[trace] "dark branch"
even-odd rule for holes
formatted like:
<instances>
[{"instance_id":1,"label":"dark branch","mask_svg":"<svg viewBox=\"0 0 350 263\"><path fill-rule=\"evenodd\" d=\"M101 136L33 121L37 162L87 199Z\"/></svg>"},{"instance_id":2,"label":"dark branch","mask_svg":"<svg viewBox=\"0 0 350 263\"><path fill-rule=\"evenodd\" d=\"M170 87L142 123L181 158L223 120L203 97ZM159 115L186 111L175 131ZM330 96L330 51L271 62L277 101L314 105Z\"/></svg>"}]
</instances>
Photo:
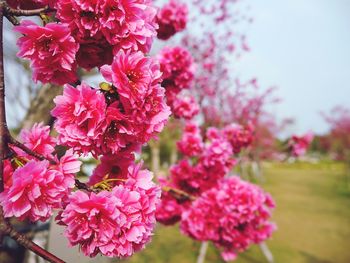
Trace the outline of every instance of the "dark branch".
<instances>
[{"instance_id":1,"label":"dark branch","mask_svg":"<svg viewBox=\"0 0 350 263\"><path fill-rule=\"evenodd\" d=\"M15 16L9 14L5 14L5 16L8 20L9 21L15 26L19 25L20 23Z\"/></svg>"},{"instance_id":2,"label":"dark branch","mask_svg":"<svg viewBox=\"0 0 350 263\"><path fill-rule=\"evenodd\" d=\"M18 147L27 153L39 159L46 158L35 153L22 144L17 141L11 137L7 127L6 119L5 102L5 89L3 57L4 56L3 49L3 19L5 15L11 22L14 13L8 12L12 9L8 9L5 1L0 0L0 192L4 191L3 178L3 173L4 167L3 160L9 156L9 143L10 143ZM12 225L8 223L4 216L3 211L0 205L0 231L1 235L8 235L16 241L21 245L34 252L34 253L50 262L55 263L64 263L64 261L60 259L46 250L42 248L36 244L27 237L25 235L21 234L14 229Z\"/></svg>"},{"instance_id":3,"label":"dark branch","mask_svg":"<svg viewBox=\"0 0 350 263\"><path fill-rule=\"evenodd\" d=\"M14 9L6 5L4 9L6 15L19 16L37 16L39 15L50 11L50 9L48 6L43 8L30 10Z\"/></svg>"},{"instance_id":4,"label":"dark branch","mask_svg":"<svg viewBox=\"0 0 350 263\"><path fill-rule=\"evenodd\" d=\"M184 191L177 189L166 186L162 187L162 189L163 191L168 192L176 198L176 199L181 200L189 200L193 201L196 200L196 197L189 194Z\"/></svg>"},{"instance_id":5,"label":"dark branch","mask_svg":"<svg viewBox=\"0 0 350 263\"><path fill-rule=\"evenodd\" d=\"M34 252L36 254L50 262L55 263L64 263L64 261L60 259L46 250L36 244L32 241L26 236L18 232L9 224L6 221L3 214L2 208L0 206L0 231L1 233L9 236L13 239L19 244Z\"/></svg>"},{"instance_id":6,"label":"dark branch","mask_svg":"<svg viewBox=\"0 0 350 263\"><path fill-rule=\"evenodd\" d=\"M19 148L25 152L26 153L34 157L39 160L47 160L52 164L57 164L57 162L53 159L37 153L33 151L26 146L15 139L11 136L10 136L9 140L9 144L10 144Z\"/></svg>"},{"instance_id":7,"label":"dark branch","mask_svg":"<svg viewBox=\"0 0 350 263\"><path fill-rule=\"evenodd\" d=\"M77 179L75 179L75 185L78 189L85 190L91 192L93 191L87 184L83 183Z\"/></svg>"},{"instance_id":8,"label":"dark branch","mask_svg":"<svg viewBox=\"0 0 350 263\"><path fill-rule=\"evenodd\" d=\"M6 122L5 99L5 87L4 74L3 55L4 57L3 48L3 18L4 14L3 9L3 2L0 2L0 191L1 193L4 189L3 182L3 162L4 158L8 151L7 141L8 139L8 134L9 134Z\"/></svg>"}]
</instances>

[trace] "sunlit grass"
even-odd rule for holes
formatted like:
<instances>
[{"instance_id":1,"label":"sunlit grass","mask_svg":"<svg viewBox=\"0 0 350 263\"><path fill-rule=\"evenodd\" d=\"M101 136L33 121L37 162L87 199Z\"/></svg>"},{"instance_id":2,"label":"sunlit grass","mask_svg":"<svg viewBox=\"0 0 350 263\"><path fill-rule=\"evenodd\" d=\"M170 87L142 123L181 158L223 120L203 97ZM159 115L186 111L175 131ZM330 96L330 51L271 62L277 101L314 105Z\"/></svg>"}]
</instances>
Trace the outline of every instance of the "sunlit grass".
<instances>
[{"instance_id":1,"label":"sunlit grass","mask_svg":"<svg viewBox=\"0 0 350 263\"><path fill-rule=\"evenodd\" d=\"M272 194L277 204L273 219L278 225L278 230L267 243L275 258L275 262L288 263L301 263L305 262L320 263L332 262L337 263L350 263L350 197L346 181L343 165L332 163L309 164L304 162L294 164L270 164L264 165L264 174L265 182L261 185ZM164 263L194 263L199 249L199 244L180 234L177 226L167 228L159 226L152 243L143 252L136 255L126 262L131 263L141 263L145 262ZM258 262L266 262L259 248L255 246L238 258L237 263ZM210 247L206 262L222 262L216 249Z\"/></svg>"}]
</instances>

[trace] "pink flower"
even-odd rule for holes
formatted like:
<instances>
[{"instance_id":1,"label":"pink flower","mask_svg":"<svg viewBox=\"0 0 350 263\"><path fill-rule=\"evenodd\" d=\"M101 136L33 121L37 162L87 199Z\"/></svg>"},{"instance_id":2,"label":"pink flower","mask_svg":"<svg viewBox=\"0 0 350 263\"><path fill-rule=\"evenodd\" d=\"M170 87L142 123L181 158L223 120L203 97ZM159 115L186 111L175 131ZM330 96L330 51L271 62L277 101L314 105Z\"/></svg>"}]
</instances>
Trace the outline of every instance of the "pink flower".
<instances>
[{"instance_id":1,"label":"pink flower","mask_svg":"<svg viewBox=\"0 0 350 263\"><path fill-rule=\"evenodd\" d=\"M222 136L221 132L218 128L214 127L209 127L206 132L206 138L211 141L222 138Z\"/></svg>"},{"instance_id":2,"label":"pink flower","mask_svg":"<svg viewBox=\"0 0 350 263\"><path fill-rule=\"evenodd\" d=\"M170 170L170 180L174 185L177 188L193 195L198 195L207 190L217 185L218 181L224 177L232 168L237 163L233 156L233 150L231 145L223 136L220 130L212 127L207 130L207 138L210 141L203 142L199 127L192 123L187 123L181 140L177 142L177 147L182 154L188 157L194 157L191 162L188 158L183 159L177 164L172 166Z\"/></svg>"},{"instance_id":3,"label":"pink flower","mask_svg":"<svg viewBox=\"0 0 350 263\"><path fill-rule=\"evenodd\" d=\"M145 100L154 87L159 85L161 74L159 70L159 65L151 59L146 57L142 52L135 52L135 53L120 51L115 57L112 66L106 65L101 68L101 72L105 79L113 84L116 88L124 107L128 107L127 109L134 106L137 102Z\"/></svg>"},{"instance_id":4,"label":"pink flower","mask_svg":"<svg viewBox=\"0 0 350 263\"><path fill-rule=\"evenodd\" d=\"M172 48L166 47L162 49L158 56L158 58L163 76L163 81L162 85L166 88L175 89L179 91L190 88L194 79L195 67L193 59L189 51L179 46Z\"/></svg>"},{"instance_id":5,"label":"pink flower","mask_svg":"<svg viewBox=\"0 0 350 263\"><path fill-rule=\"evenodd\" d=\"M9 189L7 188L11 187L12 183L13 172L14 172L16 168L15 165L12 164L12 160L5 160L4 161L3 179L4 181L4 189Z\"/></svg>"},{"instance_id":6,"label":"pink flower","mask_svg":"<svg viewBox=\"0 0 350 263\"><path fill-rule=\"evenodd\" d=\"M31 60L31 67L33 70L33 77L34 81L40 81L44 83L51 83L60 85L76 81L76 68L75 57L78 50L79 46L70 34L70 31L66 24L49 23L43 27L37 25L31 21L25 20L20 25L15 27L15 31L22 33L24 35L18 40L17 45L21 48L17 56Z\"/></svg>"},{"instance_id":7,"label":"pink flower","mask_svg":"<svg viewBox=\"0 0 350 263\"><path fill-rule=\"evenodd\" d=\"M222 129L223 135L230 143L233 148L234 153L238 153L244 148L248 147L253 141L253 128L250 126L244 127L240 125L236 124L232 124L225 126L223 130Z\"/></svg>"},{"instance_id":8,"label":"pink flower","mask_svg":"<svg viewBox=\"0 0 350 263\"><path fill-rule=\"evenodd\" d=\"M58 167L61 172L66 175L69 174L74 174L79 172L80 171L80 167L82 163L82 162L78 160L78 156L75 154L74 153L72 149L68 149L65 154L59 159L58 163Z\"/></svg>"},{"instance_id":9,"label":"pink flower","mask_svg":"<svg viewBox=\"0 0 350 263\"><path fill-rule=\"evenodd\" d=\"M175 198L168 192L167 191L163 191L161 197L161 201L158 203L156 212L156 216L157 222L159 222L164 225L173 225L181 220L181 215L184 208L184 202L179 201ZM167 179L161 177L159 178L158 178L160 185L160 186L165 187L176 187L170 183Z\"/></svg>"},{"instance_id":10,"label":"pink flower","mask_svg":"<svg viewBox=\"0 0 350 263\"><path fill-rule=\"evenodd\" d=\"M111 195L110 192L102 191L100 193L96 194L92 192L88 193L78 190L69 197L68 204L60 215L60 224L66 225L67 227L64 233L72 246L79 245L83 253L88 256L93 257L105 250L112 245L111 239L119 234L120 230L117 220L118 216L122 216L117 207L121 205L123 200L119 200Z\"/></svg>"},{"instance_id":11,"label":"pink flower","mask_svg":"<svg viewBox=\"0 0 350 263\"><path fill-rule=\"evenodd\" d=\"M75 88L69 85L65 85L63 95L57 96L54 100L56 107L51 112L52 116L56 117L55 128L59 134L58 140L62 144L71 147L76 151L86 154L92 151L92 145L95 145L95 141L103 134L106 128L106 104L104 95L99 91L90 87L87 84L83 83Z\"/></svg>"},{"instance_id":12,"label":"pink flower","mask_svg":"<svg viewBox=\"0 0 350 263\"><path fill-rule=\"evenodd\" d=\"M218 177L222 177L234 166L236 162L233 156L233 150L231 144L227 141L221 138L211 141L206 147L203 153L200 158L199 162L204 168L207 172L217 176Z\"/></svg>"},{"instance_id":13,"label":"pink flower","mask_svg":"<svg viewBox=\"0 0 350 263\"><path fill-rule=\"evenodd\" d=\"M80 42L80 47L76 56L77 62L79 66L85 69L90 70L95 67L100 67L106 64L111 64L113 60L113 49L111 45L105 41L101 40L89 39Z\"/></svg>"},{"instance_id":14,"label":"pink flower","mask_svg":"<svg viewBox=\"0 0 350 263\"><path fill-rule=\"evenodd\" d=\"M193 157L193 156L197 156L201 154L204 148L203 141L202 137L200 133L199 127L197 125L194 129L192 123L187 123L185 129L183 130L185 130L180 141L177 142L177 147L180 152L186 156Z\"/></svg>"},{"instance_id":15,"label":"pink flower","mask_svg":"<svg viewBox=\"0 0 350 263\"><path fill-rule=\"evenodd\" d=\"M157 222L158 222L164 225L173 225L180 221L182 212L182 207L178 202L171 194L167 192L163 192L162 195L161 199L161 203L158 205L156 215Z\"/></svg>"},{"instance_id":16,"label":"pink flower","mask_svg":"<svg viewBox=\"0 0 350 263\"><path fill-rule=\"evenodd\" d=\"M209 184L212 186L209 182L208 178L204 176L206 172L198 166L192 166L188 159L182 159L178 164L174 165L170 168L170 179L173 186L177 189L183 190L187 193L192 195L196 195L200 194L202 190L207 188Z\"/></svg>"},{"instance_id":17,"label":"pink flower","mask_svg":"<svg viewBox=\"0 0 350 263\"><path fill-rule=\"evenodd\" d=\"M107 113L108 128L101 143L104 152L113 151L119 147L123 147L127 144L139 143L142 144L153 138L160 132L161 132L171 113L169 108L164 101L164 90L160 85L160 76L159 65L153 60L144 56L141 52L132 53L120 51L115 57L111 66L106 65L101 68L101 72L105 79L113 84L116 92L111 95L111 99L112 103L109 107ZM117 93L117 97L112 95Z\"/></svg>"},{"instance_id":18,"label":"pink flower","mask_svg":"<svg viewBox=\"0 0 350 263\"><path fill-rule=\"evenodd\" d=\"M121 49L127 50L140 51L147 53L149 52L154 38L157 35L156 30L158 26L155 21L156 13L156 9L153 5L153 0L147 0L119 1L118 2L117 6L114 0L103 0L101 4L100 9L103 15L100 19L103 35L106 37L107 41L116 46L114 47L117 53Z\"/></svg>"},{"instance_id":19,"label":"pink flower","mask_svg":"<svg viewBox=\"0 0 350 263\"><path fill-rule=\"evenodd\" d=\"M79 152L84 154L91 152L96 156L101 154L105 155L116 154L126 148L134 148L147 142L161 132L170 114L170 110L164 100L164 90L160 85L160 75L159 66L151 59L144 56L141 52L131 53L125 53L121 51L115 58L112 66L104 65L101 69L103 76L112 83L109 90L99 91L88 86L84 83L76 88L66 85L62 96L58 96L55 100L56 106L52 111L52 115L57 118L55 127L59 134L59 142L70 147Z\"/></svg>"},{"instance_id":20,"label":"pink flower","mask_svg":"<svg viewBox=\"0 0 350 263\"><path fill-rule=\"evenodd\" d=\"M160 9L157 15L157 23L159 24L158 35L157 35L159 39L166 40L177 33L184 30L186 26L188 17L188 10L187 5L178 1L174 0L170 0L169 2Z\"/></svg>"},{"instance_id":21,"label":"pink flower","mask_svg":"<svg viewBox=\"0 0 350 263\"><path fill-rule=\"evenodd\" d=\"M35 123L33 127L29 130L23 129L20 134L20 138L24 145L26 146L33 151L37 153L45 156L51 158L53 158L52 152L53 153L55 149L54 148L56 144L56 140L54 137L50 136L50 126L45 126L41 123Z\"/></svg>"},{"instance_id":22,"label":"pink flower","mask_svg":"<svg viewBox=\"0 0 350 263\"><path fill-rule=\"evenodd\" d=\"M172 105L172 110L174 114L175 117L182 118L189 120L191 119L199 113L199 106L193 96L177 96Z\"/></svg>"},{"instance_id":23,"label":"pink flower","mask_svg":"<svg viewBox=\"0 0 350 263\"><path fill-rule=\"evenodd\" d=\"M229 177L221 180L217 186L205 192L196 200L192 203L191 207L182 213L181 228L182 232L197 240L204 241L211 241L219 248L223 250L222 256L226 260L230 260L234 259L238 252L244 251L252 244L261 242L270 237L276 226L268 221L271 216L271 209L275 206L270 196L257 186L243 181L236 177Z\"/></svg>"},{"instance_id":24,"label":"pink flower","mask_svg":"<svg viewBox=\"0 0 350 263\"><path fill-rule=\"evenodd\" d=\"M14 216L23 220L27 218L34 222L39 220L46 221L52 214L52 210L56 208L61 208L61 203L67 196L73 187L75 182L73 174L65 174L55 168L50 166L48 161L35 161L31 160L22 167L17 168L13 173L12 178L12 185L5 189L5 191L0 194L0 202L4 210L5 217L10 217Z\"/></svg>"},{"instance_id":25,"label":"pink flower","mask_svg":"<svg viewBox=\"0 0 350 263\"><path fill-rule=\"evenodd\" d=\"M101 161L99 165L95 169L93 173L89 179L89 185L93 186L98 183L102 182L103 180L110 179L120 179L125 180L128 176L128 167L133 163L135 158L133 153L128 152L121 152L114 155L105 155L101 157ZM119 184L120 182L116 181L115 184Z\"/></svg>"},{"instance_id":26,"label":"pink flower","mask_svg":"<svg viewBox=\"0 0 350 263\"><path fill-rule=\"evenodd\" d=\"M160 190L152 181L152 174L145 170L140 170L140 165L130 165L128 179L124 184L116 185L111 192L106 191L102 191L97 194L92 192L86 193L82 191L78 191L72 194L67 205L59 218L61 224L66 225L65 235L68 239L71 245L79 245L84 254L88 256L93 257L100 253L109 257L126 257L143 248L146 243L150 241L155 222L155 212L156 206L160 197Z\"/></svg>"},{"instance_id":27,"label":"pink flower","mask_svg":"<svg viewBox=\"0 0 350 263\"><path fill-rule=\"evenodd\" d=\"M221 164L215 163L215 165L206 167L201 163L194 165L191 164L188 159L183 159L177 164L172 166L170 170L170 179L175 188L182 190L189 194L196 196L200 195L203 192L216 186L219 180L225 176L225 167Z\"/></svg>"},{"instance_id":28,"label":"pink flower","mask_svg":"<svg viewBox=\"0 0 350 263\"><path fill-rule=\"evenodd\" d=\"M184 133L199 134L201 133L200 127L196 124L192 122L187 122L184 128Z\"/></svg>"},{"instance_id":29,"label":"pink flower","mask_svg":"<svg viewBox=\"0 0 350 263\"><path fill-rule=\"evenodd\" d=\"M291 148L292 155L295 157L297 157L301 156L305 154L312 141L314 136L312 132L308 132L308 133L302 136L293 135L289 142L289 144Z\"/></svg>"},{"instance_id":30,"label":"pink flower","mask_svg":"<svg viewBox=\"0 0 350 263\"><path fill-rule=\"evenodd\" d=\"M144 52L149 52L152 41L156 34L156 24L154 20L156 13L156 9L151 5L153 1L147 0L122 1L108 0L85 1L77 0L60 0L57 5L57 17L63 22L68 24L74 35L77 40L82 41L88 38L92 38L97 41L101 40L106 41L117 50L124 49L140 50Z\"/></svg>"}]
</instances>

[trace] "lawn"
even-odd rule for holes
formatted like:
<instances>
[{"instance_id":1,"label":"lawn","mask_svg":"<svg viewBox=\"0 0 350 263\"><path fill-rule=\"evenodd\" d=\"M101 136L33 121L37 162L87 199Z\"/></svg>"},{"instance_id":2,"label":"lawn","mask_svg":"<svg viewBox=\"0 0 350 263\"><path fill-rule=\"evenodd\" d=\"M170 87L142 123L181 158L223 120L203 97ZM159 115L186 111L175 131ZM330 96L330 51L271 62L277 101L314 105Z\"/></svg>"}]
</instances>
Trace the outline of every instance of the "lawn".
<instances>
[{"instance_id":1,"label":"lawn","mask_svg":"<svg viewBox=\"0 0 350 263\"><path fill-rule=\"evenodd\" d=\"M264 164L264 189L272 194L277 204L273 219L278 224L278 230L267 243L275 258L275 262L282 263L331 263L350 263L350 192L346 184L346 180L343 166L339 164L310 164L299 163L295 164ZM130 259L123 262L132 263L141 263L145 262L160 263L194 263L199 249L199 244L180 234L177 227L166 227L158 226L153 242L142 252L135 255ZM235 262L239 263L254 262L266 262L259 248L256 245L241 255ZM211 246L205 262L223 262L215 249Z\"/></svg>"}]
</instances>

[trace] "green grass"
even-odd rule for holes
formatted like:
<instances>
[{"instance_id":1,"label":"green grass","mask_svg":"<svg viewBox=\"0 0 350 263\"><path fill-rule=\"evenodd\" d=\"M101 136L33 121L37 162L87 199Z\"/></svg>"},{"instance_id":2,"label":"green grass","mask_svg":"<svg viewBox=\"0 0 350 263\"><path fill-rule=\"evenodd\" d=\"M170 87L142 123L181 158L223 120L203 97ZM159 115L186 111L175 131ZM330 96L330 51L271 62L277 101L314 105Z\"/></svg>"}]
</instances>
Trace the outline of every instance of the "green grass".
<instances>
[{"instance_id":1,"label":"green grass","mask_svg":"<svg viewBox=\"0 0 350 263\"><path fill-rule=\"evenodd\" d=\"M297 163L295 164L265 164L264 169L264 175L265 181L262 185L264 189L272 194L277 204L273 219L278 224L278 229L267 243L275 258L275 262L284 263L346 263L350 262L350 192L347 184L343 165L331 163L313 164ZM164 227L159 225L152 242L144 251L135 255L124 262L131 263L141 263L145 262L162 263L194 263L199 249L199 244L180 234L178 227ZM240 256L235 262L239 263L254 262L266 262L258 246L254 246ZM223 262L215 248L211 246L206 258L206 262Z\"/></svg>"}]
</instances>

